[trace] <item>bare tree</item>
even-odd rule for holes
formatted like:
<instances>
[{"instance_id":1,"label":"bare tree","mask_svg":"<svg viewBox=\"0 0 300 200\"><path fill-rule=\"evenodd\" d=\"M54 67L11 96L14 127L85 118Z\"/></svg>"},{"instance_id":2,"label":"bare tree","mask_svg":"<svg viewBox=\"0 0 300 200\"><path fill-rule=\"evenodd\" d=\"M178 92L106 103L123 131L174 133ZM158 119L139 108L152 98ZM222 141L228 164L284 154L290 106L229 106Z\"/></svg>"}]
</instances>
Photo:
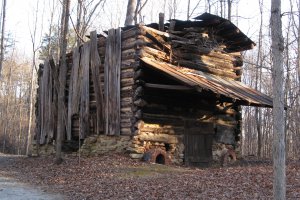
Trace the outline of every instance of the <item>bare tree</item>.
<instances>
[{"instance_id":1,"label":"bare tree","mask_svg":"<svg viewBox=\"0 0 300 200\"><path fill-rule=\"evenodd\" d=\"M127 11L126 13L125 26L132 25L133 25L134 21L134 17L137 4L137 0L128 0Z\"/></svg>"},{"instance_id":2,"label":"bare tree","mask_svg":"<svg viewBox=\"0 0 300 200\"><path fill-rule=\"evenodd\" d=\"M259 0L260 14L260 20L259 35L258 46L256 62L256 66L262 66L262 61L261 57L262 49L262 40L263 34L262 36L263 18L263 0ZM257 134L257 153L258 157L259 157L263 156L261 155L262 143L261 122L261 109L257 107L255 109L255 115ZM255 84L255 88L256 90L260 90L261 80L262 67L256 67Z\"/></svg>"},{"instance_id":3,"label":"bare tree","mask_svg":"<svg viewBox=\"0 0 300 200\"><path fill-rule=\"evenodd\" d=\"M282 34L281 7L281 0L271 0L271 17L270 21L271 31L272 47L271 45L272 52L273 72L272 76L273 84L273 93L274 97L273 102L273 132L274 136L273 145L273 167L274 171L273 190L273 199L284 200L286 197L286 175L285 168L286 170L285 161L285 145L284 122L284 96L283 87L284 83L283 60L284 42Z\"/></svg>"},{"instance_id":4,"label":"bare tree","mask_svg":"<svg viewBox=\"0 0 300 200\"><path fill-rule=\"evenodd\" d=\"M197 4L196 5L193 9L194 10L190 11L190 0L188 2L187 15L187 19L188 21L198 7L202 0L198 0Z\"/></svg>"},{"instance_id":5,"label":"bare tree","mask_svg":"<svg viewBox=\"0 0 300 200\"><path fill-rule=\"evenodd\" d=\"M298 76L298 80L299 94L300 92L300 14L298 14L298 50L297 55L298 59L296 60L298 60L297 65ZM300 13L300 0L298 0L298 10Z\"/></svg>"},{"instance_id":6,"label":"bare tree","mask_svg":"<svg viewBox=\"0 0 300 200\"><path fill-rule=\"evenodd\" d=\"M84 36L86 33L97 10L102 3L102 7L103 6L106 0L97 0L95 4L95 0L88 0L90 1L84 0L77 0L77 9L76 26L75 26L71 17L70 16L71 22L72 24L76 34L76 38L77 46L79 46L84 40Z\"/></svg>"},{"instance_id":7,"label":"bare tree","mask_svg":"<svg viewBox=\"0 0 300 200\"><path fill-rule=\"evenodd\" d=\"M60 164L62 161L62 144L63 136L65 135L66 119L65 96L65 91L66 79L65 79L67 72L66 54L67 42L68 25L70 12L69 13L70 7L70 0L64 0L63 3L63 10L61 18L61 25L60 46L60 59L61 57L60 65L59 80L58 103L58 111L60 112L58 115L56 141L56 164Z\"/></svg>"},{"instance_id":8,"label":"bare tree","mask_svg":"<svg viewBox=\"0 0 300 200\"><path fill-rule=\"evenodd\" d=\"M231 16L232 2L234 0L227 0L228 12L228 20L232 21L231 20Z\"/></svg>"},{"instance_id":9,"label":"bare tree","mask_svg":"<svg viewBox=\"0 0 300 200\"><path fill-rule=\"evenodd\" d=\"M208 12L211 13L211 1L209 0L207 0L208 8Z\"/></svg>"},{"instance_id":10,"label":"bare tree","mask_svg":"<svg viewBox=\"0 0 300 200\"><path fill-rule=\"evenodd\" d=\"M135 24L139 23L136 21L138 21L137 19L139 15L140 22L144 22L143 21L142 11L146 4L147 4L148 0L146 0L142 3L144 4L142 4L141 0L137 0L137 3L134 15L134 24Z\"/></svg>"},{"instance_id":11,"label":"bare tree","mask_svg":"<svg viewBox=\"0 0 300 200\"><path fill-rule=\"evenodd\" d=\"M3 66L4 54L4 42L5 26L6 10L6 0L3 0L2 13L2 20L1 35L0 51L0 76L1 78L2 64Z\"/></svg>"}]
</instances>

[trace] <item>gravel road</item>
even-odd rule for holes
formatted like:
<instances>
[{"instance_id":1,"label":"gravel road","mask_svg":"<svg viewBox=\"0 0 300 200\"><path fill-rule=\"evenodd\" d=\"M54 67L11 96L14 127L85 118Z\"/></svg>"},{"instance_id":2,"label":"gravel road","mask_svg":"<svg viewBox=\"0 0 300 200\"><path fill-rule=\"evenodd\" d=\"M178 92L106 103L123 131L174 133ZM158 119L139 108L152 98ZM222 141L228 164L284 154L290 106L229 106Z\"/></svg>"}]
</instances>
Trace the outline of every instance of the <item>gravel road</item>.
<instances>
[{"instance_id":1,"label":"gravel road","mask_svg":"<svg viewBox=\"0 0 300 200\"><path fill-rule=\"evenodd\" d=\"M65 199L61 195L57 194L52 194L45 191L40 188L28 184L12 178L10 178L9 174L5 171L3 169L13 163L14 158L16 158L16 156L9 155L3 154L0 153L0 200L61 200Z\"/></svg>"}]
</instances>

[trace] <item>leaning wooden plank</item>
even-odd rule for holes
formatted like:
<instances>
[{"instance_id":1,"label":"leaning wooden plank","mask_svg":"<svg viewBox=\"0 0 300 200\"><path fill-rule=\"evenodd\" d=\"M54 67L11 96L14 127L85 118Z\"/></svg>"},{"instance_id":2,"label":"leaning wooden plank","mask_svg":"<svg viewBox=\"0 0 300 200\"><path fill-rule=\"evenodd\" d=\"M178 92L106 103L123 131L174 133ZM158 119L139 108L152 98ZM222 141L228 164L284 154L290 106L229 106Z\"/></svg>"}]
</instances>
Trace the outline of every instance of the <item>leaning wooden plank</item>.
<instances>
[{"instance_id":1,"label":"leaning wooden plank","mask_svg":"<svg viewBox=\"0 0 300 200\"><path fill-rule=\"evenodd\" d=\"M36 140L38 144L40 144L41 128L41 97L42 97L41 90L41 84L42 74L42 70L44 65L42 64L39 65L38 76L38 81L37 96L36 113Z\"/></svg>"},{"instance_id":2,"label":"leaning wooden plank","mask_svg":"<svg viewBox=\"0 0 300 200\"><path fill-rule=\"evenodd\" d=\"M89 75L90 47L90 42L87 42L83 44L81 56L81 60L80 64L83 71L82 72L82 88L81 92L80 111L80 139L84 139L87 133L88 135L89 131Z\"/></svg>"},{"instance_id":3,"label":"leaning wooden plank","mask_svg":"<svg viewBox=\"0 0 300 200\"><path fill-rule=\"evenodd\" d=\"M119 28L117 29L116 30L116 43L115 50L116 62L115 66L116 74L116 78L115 82L116 86L116 110L115 123L116 121L115 133L116 135L120 135L120 103L121 99L120 94L120 83L121 63L121 29Z\"/></svg>"},{"instance_id":4,"label":"leaning wooden plank","mask_svg":"<svg viewBox=\"0 0 300 200\"><path fill-rule=\"evenodd\" d=\"M110 29L108 32L106 47L105 63L104 68L105 102L105 120L106 118L105 133L108 135L120 135L120 79L121 57L121 30L119 29L113 30L115 29Z\"/></svg>"},{"instance_id":5,"label":"leaning wooden plank","mask_svg":"<svg viewBox=\"0 0 300 200\"><path fill-rule=\"evenodd\" d=\"M100 82L100 68L102 68L102 66L100 58L97 47L97 35L96 31L94 31L90 33L91 45L90 44L91 50L91 60L90 60L93 84L95 93L96 101L96 127L93 127L96 129L96 133L98 134L103 131L104 121L103 112L104 108L103 99L103 91Z\"/></svg>"},{"instance_id":6,"label":"leaning wooden plank","mask_svg":"<svg viewBox=\"0 0 300 200\"><path fill-rule=\"evenodd\" d=\"M53 101L54 101L55 98L52 98L56 95L55 93L54 86L54 82L53 75L54 73L52 69L51 65L54 65L53 69L54 68L55 70L55 68L54 61L50 59L49 62L49 77L48 100L48 113L49 111L48 117L49 119L48 126L49 124L48 131L47 143L51 142L51 141L54 137L54 127L55 127L54 122L55 120L54 115L56 108L55 110L55 105Z\"/></svg>"},{"instance_id":7,"label":"leaning wooden plank","mask_svg":"<svg viewBox=\"0 0 300 200\"><path fill-rule=\"evenodd\" d=\"M47 118L48 116L48 106L49 102L47 101L48 99L48 87L50 71L49 68L50 68L49 63L48 61L45 61L43 68L43 73L41 81L41 89L40 91L42 95L41 98L41 117L42 115L41 124L41 128L40 143L43 144L46 142L46 139L48 131L47 129L48 127L48 122L49 122Z\"/></svg>"},{"instance_id":8,"label":"leaning wooden plank","mask_svg":"<svg viewBox=\"0 0 300 200\"><path fill-rule=\"evenodd\" d=\"M49 60L50 67L51 69L52 87L52 106L51 111L53 114L52 113L52 118L53 128L52 126L53 131L49 133L49 137L47 138L49 142L54 138L56 131L57 123L58 107L57 109L58 101L59 81L58 80L58 68L57 64L56 66L53 58L52 56Z\"/></svg>"},{"instance_id":9,"label":"leaning wooden plank","mask_svg":"<svg viewBox=\"0 0 300 200\"><path fill-rule=\"evenodd\" d=\"M77 47L73 50L72 59L73 57L72 65L73 63L71 71L69 88L68 105L67 124L67 140L71 140L72 134L72 115L77 111L78 113L79 105L79 97L78 88L79 62L80 56L78 47Z\"/></svg>"}]
</instances>

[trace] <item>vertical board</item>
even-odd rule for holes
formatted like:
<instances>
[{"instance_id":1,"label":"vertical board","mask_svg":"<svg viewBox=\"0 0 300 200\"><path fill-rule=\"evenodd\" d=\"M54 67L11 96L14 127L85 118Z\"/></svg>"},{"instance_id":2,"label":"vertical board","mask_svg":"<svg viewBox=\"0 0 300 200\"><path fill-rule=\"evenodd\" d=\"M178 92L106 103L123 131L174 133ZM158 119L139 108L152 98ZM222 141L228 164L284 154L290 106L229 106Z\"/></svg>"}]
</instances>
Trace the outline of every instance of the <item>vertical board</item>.
<instances>
[{"instance_id":1,"label":"vertical board","mask_svg":"<svg viewBox=\"0 0 300 200\"><path fill-rule=\"evenodd\" d=\"M52 95L51 97L52 101L52 105L51 109L52 115L51 114L52 120L51 118L52 124L52 130L54 131L50 131L48 139L48 142L52 142L52 138L53 140L56 136L57 119L58 111L57 107L58 105L58 87L59 83L58 78L58 69L54 62L54 59L51 57L49 61L51 73L52 89Z\"/></svg>"},{"instance_id":2,"label":"vertical board","mask_svg":"<svg viewBox=\"0 0 300 200\"><path fill-rule=\"evenodd\" d=\"M91 51L90 60L91 68L93 85L94 87L94 91L96 98L96 115L95 119L93 119L95 126L94 128L96 133L99 134L99 133L104 131L104 116L103 118L104 111L103 94L103 90L101 86L100 72L100 68L102 68L101 60L99 54L97 46L97 35L96 31L94 31L90 33L90 43L91 41L90 50Z\"/></svg>"},{"instance_id":3,"label":"vertical board","mask_svg":"<svg viewBox=\"0 0 300 200\"><path fill-rule=\"evenodd\" d=\"M56 85L55 81L56 81L55 77L56 73L56 67L52 59L51 59L44 62L41 69L42 73L39 79L38 108L37 113L37 117L39 120L37 126L37 140L39 144L43 144L51 142L54 137L55 130L56 124L56 117L55 119L57 109L56 108L56 102L55 102L57 95L57 91L55 87Z\"/></svg>"},{"instance_id":4,"label":"vertical board","mask_svg":"<svg viewBox=\"0 0 300 200\"><path fill-rule=\"evenodd\" d=\"M185 147L185 164L191 166L195 166L204 167L209 166L209 165L212 160L212 145L213 135L214 131L212 123L204 123L193 121L186 121L185 124L185 135L184 139Z\"/></svg>"},{"instance_id":5,"label":"vertical board","mask_svg":"<svg viewBox=\"0 0 300 200\"><path fill-rule=\"evenodd\" d=\"M120 79L121 57L121 29L120 28L116 29L110 29L108 32L106 47L105 61L104 70L104 85L105 107L105 131L107 135L120 135Z\"/></svg>"},{"instance_id":6,"label":"vertical board","mask_svg":"<svg viewBox=\"0 0 300 200\"><path fill-rule=\"evenodd\" d=\"M72 132L71 134L72 128L72 118L73 114L78 113L79 109L79 98L81 93L79 76L80 78L80 67L79 63L80 59L80 54L79 49L77 46L73 51L72 66L70 80L69 88L68 105L67 124L67 140L71 140Z\"/></svg>"},{"instance_id":7,"label":"vertical board","mask_svg":"<svg viewBox=\"0 0 300 200\"><path fill-rule=\"evenodd\" d=\"M52 111L51 113L52 101L52 90L48 89L51 88L52 84L52 80L50 66L49 61L45 61L43 68L43 72L42 76L40 89L41 95L40 97L41 101L40 107L41 115L41 127L40 140L40 144L43 144L47 142L46 139L50 137L48 135L51 129L51 119Z\"/></svg>"},{"instance_id":8,"label":"vertical board","mask_svg":"<svg viewBox=\"0 0 300 200\"><path fill-rule=\"evenodd\" d=\"M48 109L48 117L49 123L48 132L47 143L50 143L54 137L55 127L55 111L56 111L55 107L54 98L53 98L55 94L54 84L54 80L53 75L54 75L54 71L56 68L54 62L50 58L49 63L49 85L47 91L48 89L48 104L49 102Z\"/></svg>"},{"instance_id":9,"label":"vertical board","mask_svg":"<svg viewBox=\"0 0 300 200\"><path fill-rule=\"evenodd\" d=\"M82 68L82 75L81 79L82 86L81 90L80 105L80 135L80 139L84 139L85 137L89 132L89 104L90 96L89 98L90 92L89 93L90 85L89 71L90 65L90 42L85 42L87 43L84 43L82 48L80 64L80 68Z\"/></svg>"}]
</instances>

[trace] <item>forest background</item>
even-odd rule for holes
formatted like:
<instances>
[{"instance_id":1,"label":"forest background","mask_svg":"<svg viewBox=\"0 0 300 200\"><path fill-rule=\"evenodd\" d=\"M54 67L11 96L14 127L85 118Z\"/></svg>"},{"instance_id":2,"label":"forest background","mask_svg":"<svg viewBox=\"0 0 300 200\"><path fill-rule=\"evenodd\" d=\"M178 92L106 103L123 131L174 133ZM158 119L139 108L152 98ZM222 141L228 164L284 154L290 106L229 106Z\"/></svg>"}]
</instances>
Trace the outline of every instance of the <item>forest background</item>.
<instances>
[{"instance_id":1,"label":"forest background","mask_svg":"<svg viewBox=\"0 0 300 200\"><path fill-rule=\"evenodd\" d=\"M57 60L59 55L60 21L62 2L58 0L11 0L4 6L6 0L2 0L0 32L4 42L0 52L3 57L3 64L0 82L0 150L6 153L25 154L28 142L34 134L34 105L37 85L36 81L38 65L51 54ZM270 0L258 0L254 1L240 0L140 0L136 23L146 23L158 22L158 14L161 12L165 13L166 20L171 19L191 20L195 17L205 12L209 12L231 20L237 26L257 44L253 50L244 52L244 68L242 81L253 88L272 96L272 72L270 20ZM300 31L300 0L287 0L282 3L282 13L284 44L284 101L288 108L285 115L285 132L286 154L288 158L299 159L300 131L300 65L299 61L300 43L299 35ZM78 0L72 2L70 8L69 32L68 37L69 41L68 46L69 50L82 41L89 39L84 35L88 35L90 31L95 30L99 33L110 28L124 26L128 1L122 0ZM242 110L243 116L242 136L240 145L243 155L253 155L263 158L270 158L272 154L273 129L272 109L266 108L255 108L244 106Z\"/></svg>"}]
</instances>

